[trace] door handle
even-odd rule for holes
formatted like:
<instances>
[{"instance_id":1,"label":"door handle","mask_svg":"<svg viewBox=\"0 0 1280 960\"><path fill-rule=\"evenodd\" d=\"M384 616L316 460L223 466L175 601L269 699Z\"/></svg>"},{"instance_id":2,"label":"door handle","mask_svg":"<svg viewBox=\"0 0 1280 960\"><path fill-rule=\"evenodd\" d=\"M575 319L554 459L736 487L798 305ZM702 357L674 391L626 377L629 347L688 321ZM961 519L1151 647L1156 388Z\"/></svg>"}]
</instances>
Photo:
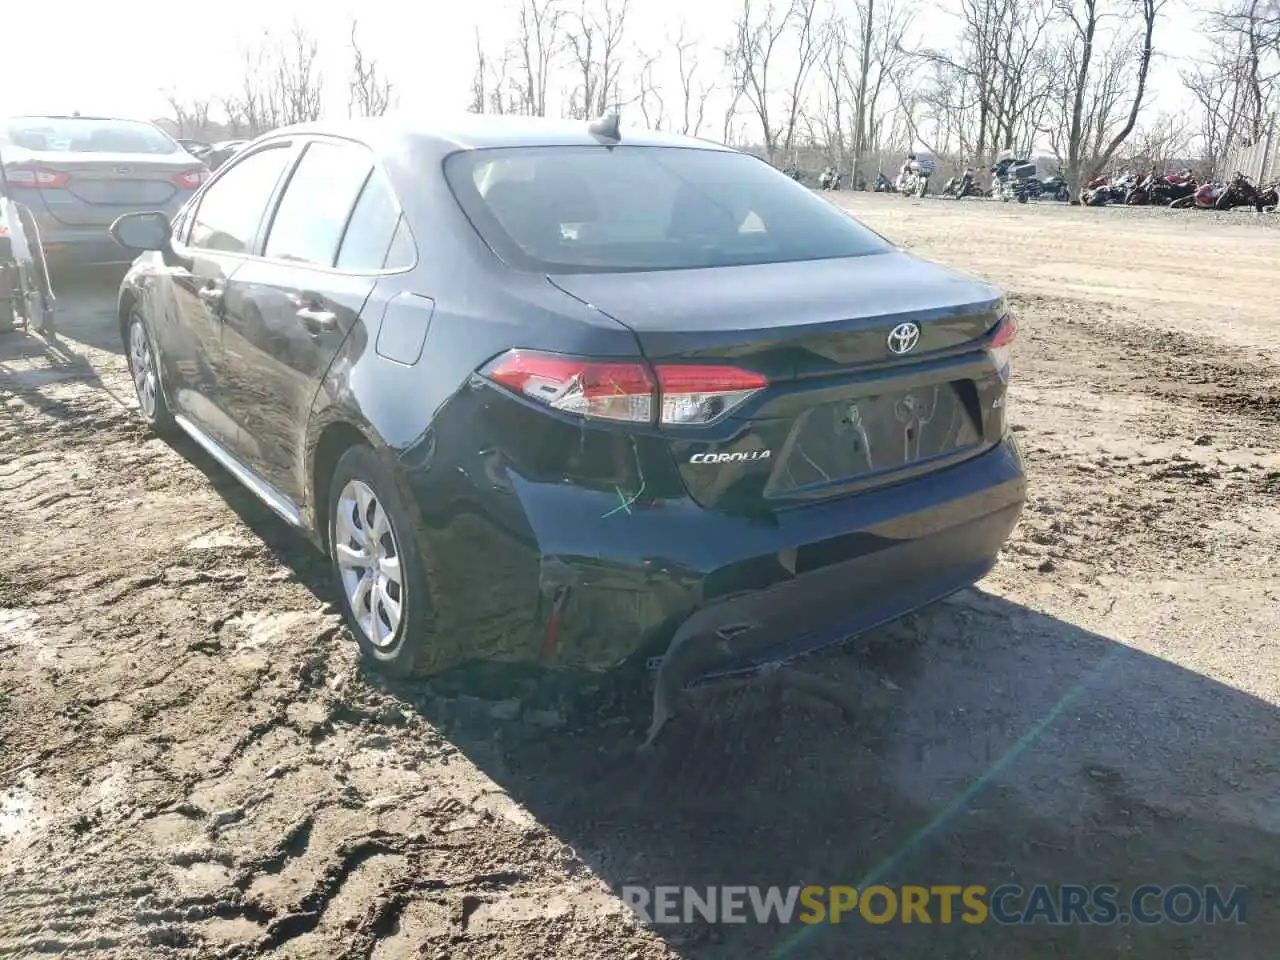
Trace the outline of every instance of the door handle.
<instances>
[{"instance_id":1,"label":"door handle","mask_svg":"<svg viewBox=\"0 0 1280 960\"><path fill-rule=\"evenodd\" d=\"M296 310L296 315L306 328L314 334L334 330L336 326L336 315L331 311L306 306Z\"/></svg>"}]
</instances>

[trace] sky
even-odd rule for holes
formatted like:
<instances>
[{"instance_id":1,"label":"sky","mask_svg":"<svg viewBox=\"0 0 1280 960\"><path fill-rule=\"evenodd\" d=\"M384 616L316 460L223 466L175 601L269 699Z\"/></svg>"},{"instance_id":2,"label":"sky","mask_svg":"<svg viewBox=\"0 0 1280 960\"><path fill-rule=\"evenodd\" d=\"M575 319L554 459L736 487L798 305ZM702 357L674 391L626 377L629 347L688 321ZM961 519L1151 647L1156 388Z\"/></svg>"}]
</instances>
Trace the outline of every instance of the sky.
<instances>
[{"instance_id":1,"label":"sky","mask_svg":"<svg viewBox=\"0 0 1280 960\"><path fill-rule=\"evenodd\" d=\"M25 82L0 84L0 114L74 112L156 119L169 113L162 90L175 90L182 98L216 96L236 87L243 49L265 30L285 31L297 20L319 41L324 62L328 112L345 116L348 43L352 19L358 19L361 46L379 61L396 87L401 111L460 110L467 106L475 59L475 32L478 27L491 52L500 48L512 32L516 0L468 0L461 2L389 0L221 0L197 21L188 8L157 0L134 0L125 6L85 4L58 8L74 22L50 33L48 7L38 3L8 3L3 17L7 36L36 40L5 44L6 75ZM732 19L742 0L631 0L628 39L645 50L658 51L683 20L687 36L703 40L703 60L708 69L719 64L716 49L727 41ZM1171 0L1168 15L1158 29L1156 47L1164 55L1153 72L1153 112L1182 109L1187 100L1177 76L1178 59L1197 52L1192 0ZM924 44L944 46L956 35L955 0L920 0L926 12L918 18L918 31ZM703 133L712 136L722 125L716 118Z\"/></svg>"}]
</instances>

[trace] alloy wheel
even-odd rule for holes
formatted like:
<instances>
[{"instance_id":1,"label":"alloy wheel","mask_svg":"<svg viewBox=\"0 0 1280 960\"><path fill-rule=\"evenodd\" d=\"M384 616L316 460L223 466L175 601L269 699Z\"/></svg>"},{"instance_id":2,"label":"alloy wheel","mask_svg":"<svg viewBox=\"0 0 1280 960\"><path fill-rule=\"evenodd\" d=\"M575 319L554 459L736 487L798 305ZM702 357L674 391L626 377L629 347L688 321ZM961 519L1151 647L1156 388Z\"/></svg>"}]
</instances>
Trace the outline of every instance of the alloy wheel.
<instances>
[{"instance_id":1,"label":"alloy wheel","mask_svg":"<svg viewBox=\"0 0 1280 960\"><path fill-rule=\"evenodd\" d=\"M157 404L158 384L153 356L145 327L140 319L135 318L131 324L130 335L130 357L135 389L140 408L147 418L151 419L155 417Z\"/></svg>"},{"instance_id":2,"label":"alloy wheel","mask_svg":"<svg viewBox=\"0 0 1280 960\"><path fill-rule=\"evenodd\" d=\"M334 524L334 550L343 586L352 614L368 642L381 650L395 644L405 599L403 575L399 549L389 516L371 488L360 480L351 480L344 487L338 499Z\"/></svg>"}]
</instances>

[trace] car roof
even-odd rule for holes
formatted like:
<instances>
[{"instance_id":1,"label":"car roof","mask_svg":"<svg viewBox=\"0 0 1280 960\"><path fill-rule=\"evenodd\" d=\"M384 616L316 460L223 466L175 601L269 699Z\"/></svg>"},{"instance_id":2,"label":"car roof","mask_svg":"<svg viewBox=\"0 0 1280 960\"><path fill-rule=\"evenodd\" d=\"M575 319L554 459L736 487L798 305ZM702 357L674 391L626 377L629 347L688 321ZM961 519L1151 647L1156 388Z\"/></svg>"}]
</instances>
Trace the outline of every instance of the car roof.
<instances>
[{"instance_id":1,"label":"car roof","mask_svg":"<svg viewBox=\"0 0 1280 960\"><path fill-rule=\"evenodd\" d=\"M8 121L27 120L73 120L102 121L145 124L155 126L153 121L134 118L90 115L35 114L19 114L17 115L8 115L4 119Z\"/></svg>"},{"instance_id":2,"label":"car roof","mask_svg":"<svg viewBox=\"0 0 1280 960\"><path fill-rule=\"evenodd\" d=\"M596 145L602 143L589 130L590 121L507 115L483 115L464 113L429 118L401 115L299 124L272 131L268 136L303 134L342 136L364 141L373 146L391 148L412 143L442 154L463 150L506 147ZM731 147L698 138L622 126L619 144L626 145L681 147L736 153Z\"/></svg>"}]
</instances>

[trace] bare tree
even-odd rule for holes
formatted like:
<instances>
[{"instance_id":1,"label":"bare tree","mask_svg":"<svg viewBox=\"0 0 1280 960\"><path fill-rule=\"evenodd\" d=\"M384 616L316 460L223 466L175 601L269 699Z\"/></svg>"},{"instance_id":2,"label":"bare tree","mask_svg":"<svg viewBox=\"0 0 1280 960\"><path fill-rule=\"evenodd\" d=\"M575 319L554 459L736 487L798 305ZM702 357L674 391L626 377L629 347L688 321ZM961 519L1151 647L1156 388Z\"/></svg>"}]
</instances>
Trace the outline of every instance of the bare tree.
<instances>
[{"instance_id":1,"label":"bare tree","mask_svg":"<svg viewBox=\"0 0 1280 960\"><path fill-rule=\"evenodd\" d=\"M511 71L514 60L512 53L508 48L491 68L489 112L496 114L515 114L520 112L523 95L511 75Z\"/></svg>"},{"instance_id":2,"label":"bare tree","mask_svg":"<svg viewBox=\"0 0 1280 960\"><path fill-rule=\"evenodd\" d=\"M681 21L679 32L671 44L675 52L681 100L680 123L679 131L682 135L699 136L705 119L707 101L714 89L714 84L702 84L698 78L699 70L698 45L696 41L685 37L686 23Z\"/></svg>"},{"instance_id":3,"label":"bare tree","mask_svg":"<svg viewBox=\"0 0 1280 960\"><path fill-rule=\"evenodd\" d=\"M500 56L493 57L487 51L478 27L475 32L475 67L473 72L471 88L471 100L467 108L469 112L501 115L527 112L525 106L527 87L525 83L516 81L511 75L511 66L518 58L518 51L513 47L504 48Z\"/></svg>"},{"instance_id":4,"label":"bare tree","mask_svg":"<svg viewBox=\"0 0 1280 960\"><path fill-rule=\"evenodd\" d=\"M171 89L164 93L171 112L171 118L179 137L192 138L207 136L210 121L210 114L213 104L213 100L198 98L181 98Z\"/></svg>"},{"instance_id":5,"label":"bare tree","mask_svg":"<svg viewBox=\"0 0 1280 960\"><path fill-rule=\"evenodd\" d=\"M242 70L237 92L223 100L223 107L228 117L228 124L233 133L253 137L280 126L282 121L274 76L267 66L272 58L272 37L265 31L258 42L247 45L242 52Z\"/></svg>"},{"instance_id":6,"label":"bare tree","mask_svg":"<svg viewBox=\"0 0 1280 960\"><path fill-rule=\"evenodd\" d=\"M392 104L392 86L382 73L377 61L365 55L356 38L358 22L353 20L351 25L350 44L352 55L348 108L349 116L360 116L367 117L384 115Z\"/></svg>"},{"instance_id":7,"label":"bare tree","mask_svg":"<svg viewBox=\"0 0 1280 960\"><path fill-rule=\"evenodd\" d=\"M489 70L488 61L478 25L475 30L475 65L472 78L471 91L471 101L468 107L468 112L479 114L485 113L488 109L490 101L490 93L488 84Z\"/></svg>"},{"instance_id":8,"label":"bare tree","mask_svg":"<svg viewBox=\"0 0 1280 960\"><path fill-rule=\"evenodd\" d=\"M241 101L237 96L220 98L219 104L225 117L224 124L228 137L238 138L248 133L248 128Z\"/></svg>"},{"instance_id":9,"label":"bare tree","mask_svg":"<svg viewBox=\"0 0 1280 960\"><path fill-rule=\"evenodd\" d=\"M1162 113L1152 121L1143 124L1134 131L1124 149L1126 164L1132 169L1146 169L1169 170L1174 164L1187 161L1191 157L1192 124L1184 113L1169 114Z\"/></svg>"},{"instance_id":10,"label":"bare tree","mask_svg":"<svg viewBox=\"0 0 1280 960\"><path fill-rule=\"evenodd\" d=\"M637 79L637 91L636 100L646 127L655 130L663 129L666 118L666 107L660 84L656 83L654 77L655 66L661 59L659 54L644 56Z\"/></svg>"},{"instance_id":11,"label":"bare tree","mask_svg":"<svg viewBox=\"0 0 1280 960\"><path fill-rule=\"evenodd\" d=\"M301 24L295 23L287 36L278 47L273 94L276 101L280 125L314 121L320 118L323 104L322 89L322 77L318 65L318 43Z\"/></svg>"},{"instance_id":12,"label":"bare tree","mask_svg":"<svg viewBox=\"0 0 1280 960\"><path fill-rule=\"evenodd\" d=\"M736 136L735 132L744 92L743 87L735 80L730 88L722 120L721 143L732 144L739 142L740 138Z\"/></svg>"},{"instance_id":13,"label":"bare tree","mask_svg":"<svg viewBox=\"0 0 1280 960\"><path fill-rule=\"evenodd\" d=\"M739 141L735 133L745 91L743 73L738 67L738 58L735 44L731 43L727 46L719 49L722 59L722 71L727 73L729 81L722 120L721 135L721 143L733 144Z\"/></svg>"},{"instance_id":14,"label":"bare tree","mask_svg":"<svg viewBox=\"0 0 1280 960\"><path fill-rule=\"evenodd\" d=\"M1224 158L1230 146L1239 139L1244 117L1243 103L1245 96L1244 85L1237 70L1238 60L1226 51L1218 49L1192 67L1183 69L1180 74L1184 85L1194 97L1200 109L1200 136L1203 162L1214 171Z\"/></svg>"},{"instance_id":15,"label":"bare tree","mask_svg":"<svg viewBox=\"0 0 1280 960\"><path fill-rule=\"evenodd\" d=\"M871 54L876 25L875 15L876 11L875 0L867 0L866 7L861 16L859 53L858 78L853 100L854 120L854 160L851 173L851 183L856 184L858 179L860 162L866 151L868 128L868 97L871 66ZM847 69L843 73L848 76Z\"/></svg>"},{"instance_id":16,"label":"bare tree","mask_svg":"<svg viewBox=\"0 0 1280 960\"><path fill-rule=\"evenodd\" d=\"M1273 0L1236 0L1235 5L1210 14L1208 26L1219 47L1229 49L1234 53L1230 76L1239 93L1238 121L1244 125L1243 135L1253 142L1262 136L1271 112L1276 106L1277 85L1280 81L1280 5Z\"/></svg>"},{"instance_id":17,"label":"bare tree","mask_svg":"<svg viewBox=\"0 0 1280 960\"><path fill-rule=\"evenodd\" d=\"M517 20L517 37L515 43L515 54L521 70L519 112L536 116L547 116L547 90L554 65L562 46L560 27L563 13L557 0L521 0Z\"/></svg>"},{"instance_id":18,"label":"bare tree","mask_svg":"<svg viewBox=\"0 0 1280 960\"><path fill-rule=\"evenodd\" d=\"M581 119L596 116L603 116L620 105L620 78L623 64L621 54L630 0L582 0L579 10L564 18L564 40L573 60L579 84L570 95L569 108L571 115Z\"/></svg>"},{"instance_id":19,"label":"bare tree","mask_svg":"<svg viewBox=\"0 0 1280 960\"><path fill-rule=\"evenodd\" d=\"M1210 45L1207 54L1192 66L1180 72L1183 83L1196 99L1201 111L1201 136L1204 158L1211 168L1216 168L1233 144L1255 142L1264 134L1280 103L1280 6L1260 0L1227 0L1228 5L1208 12L1203 35Z\"/></svg>"},{"instance_id":20,"label":"bare tree","mask_svg":"<svg viewBox=\"0 0 1280 960\"><path fill-rule=\"evenodd\" d=\"M1053 0L961 0L959 42L955 50L924 50L921 55L937 67L933 81L935 107L954 112L943 121L949 135L959 143L961 150L984 162L1000 151L1029 152L1036 132L1041 125L1054 78L1051 55L1046 41L1053 14Z\"/></svg>"},{"instance_id":21,"label":"bare tree","mask_svg":"<svg viewBox=\"0 0 1280 960\"><path fill-rule=\"evenodd\" d=\"M733 26L735 38L726 55L733 76L734 90L747 100L758 120L767 159L774 163L781 131L774 123L771 111L771 71L792 17L790 8L779 12L771 0L766 0L762 10L755 0L742 0L741 8ZM731 127L732 117L726 116L726 128Z\"/></svg>"},{"instance_id":22,"label":"bare tree","mask_svg":"<svg viewBox=\"0 0 1280 960\"><path fill-rule=\"evenodd\" d=\"M975 155L978 151L976 134L982 127L976 116L980 112L979 100L972 77L963 71L956 71L948 64L927 58L924 73L912 109L905 116L914 141L923 143L934 155L961 159Z\"/></svg>"},{"instance_id":23,"label":"bare tree","mask_svg":"<svg viewBox=\"0 0 1280 960\"><path fill-rule=\"evenodd\" d=\"M826 53L820 64L825 81L824 99L832 116L828 125L838 145L832 160L840 164L847 148L853 154L850 165L851 183L859 183L861 167L869 154L879 151L886 112L900 113L899 105L892 102L885 108L885 95L898 86L905 86L906 74L914 59L904 46L907 31L916 13L914 5L896 0L866 0L856 7L852 16L836 17L827 26Z\"/></svg>"},{"instance_id":24,"label":"bare tree","mask_svg":"<svg viewBox=\"0 0 1280 960\"><path fill-rule=\"evenodd\" d=\"M1056 8L1068 29L1062 49L1062 80L1055 98L1062 114L1055 118L1067 134L1058 150L1068 182L1077 188L1104 169L1134 130L1146 96L1156 22L1166 0L1126 0L1125 10L1137 6L1142 26L1135 40L1098 51L1100 23L1112 13L1101 6L1105 0L1055 0Z\"/></svg>"},{"instance_id":25,"label":"bare tree","mask_svg":"<svg viewBox=\"0 0 1280 960\"><path fill-rule=\"evenodd\" d=\"M830 34L818 20L817 0L794 0L786 19L792 24L796 39L796 46L792 58L793 72L791 77L785 126L782 141L783 152L790 157L793 152L794 139L798 121L802 114L809 79L815 65L821 60Z\"/></svg>"},{"instance_id":26,"label":"bare tree","mask_svg":"<svg viewBox=\"0 0 1280 960\"><path fill-rule=\"evenodd\" d=\"M827 55L822 58L818 66L824 82L817 96L818 122L809 124L811 138L821 137L827 160L841 168L849 147L846 135L846 99L844 95L844 81L849 72L845 50L849 48L847 21L836 16L827 25L828 38L826 44ZM854 137L855 153L857 137L855 133ZM854 160L855 176L857 164Z\"/></svg>"}]
</instances>

